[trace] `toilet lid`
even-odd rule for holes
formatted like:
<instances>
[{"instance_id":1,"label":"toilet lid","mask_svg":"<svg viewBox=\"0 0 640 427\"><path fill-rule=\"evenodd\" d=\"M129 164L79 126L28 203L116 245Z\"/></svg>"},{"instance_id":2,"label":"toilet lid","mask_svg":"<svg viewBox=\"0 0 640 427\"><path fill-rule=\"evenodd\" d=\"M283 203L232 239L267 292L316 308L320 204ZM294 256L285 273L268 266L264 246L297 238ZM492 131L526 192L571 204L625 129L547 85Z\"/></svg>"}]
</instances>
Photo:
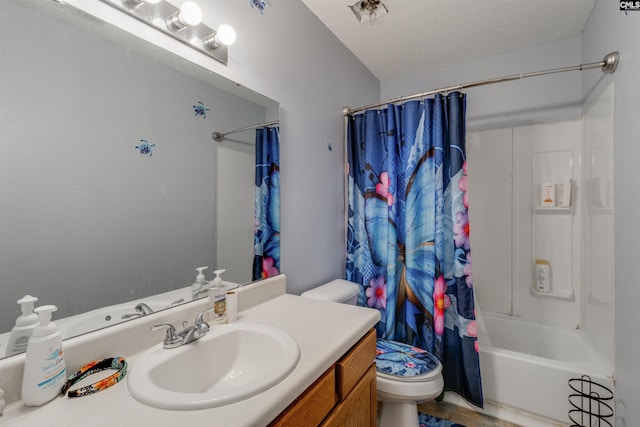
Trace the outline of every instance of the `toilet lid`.
<instances>
[{"instance_id":1,"label":"toilet lid","mask_svg":"<svg viewBox=\"0 0 640 427\"><path fill-rule=\"evenodd\" d=\"M378 373L393 377L398 380L409 381L423 381L432 376L439 375L442 368L438 359L427 351L417 347L395 341L378 339L377 343L376 354L376 366Z\"/></svg>"}]
</instances>

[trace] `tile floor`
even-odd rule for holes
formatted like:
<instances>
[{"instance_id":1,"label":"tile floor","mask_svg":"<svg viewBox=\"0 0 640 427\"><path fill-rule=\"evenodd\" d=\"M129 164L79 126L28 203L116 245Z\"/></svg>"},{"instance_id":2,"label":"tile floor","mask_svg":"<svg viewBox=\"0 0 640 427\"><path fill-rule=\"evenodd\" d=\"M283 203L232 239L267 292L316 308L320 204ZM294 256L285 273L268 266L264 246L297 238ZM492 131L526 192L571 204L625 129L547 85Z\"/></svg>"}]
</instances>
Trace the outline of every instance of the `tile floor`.
<instances>
[{"instance_id":1,"label":"tile floor","mask_svg":"<svg viewBox=\"0 0 640 427\"><path fill-rule=\"evenodd\" d=\"M464 408L444 402L431 401L418 405L418 411L425 413L458 423L467 427L524 427L519 425L481 414L469 409Z\"/></svg>"}]
</instances>

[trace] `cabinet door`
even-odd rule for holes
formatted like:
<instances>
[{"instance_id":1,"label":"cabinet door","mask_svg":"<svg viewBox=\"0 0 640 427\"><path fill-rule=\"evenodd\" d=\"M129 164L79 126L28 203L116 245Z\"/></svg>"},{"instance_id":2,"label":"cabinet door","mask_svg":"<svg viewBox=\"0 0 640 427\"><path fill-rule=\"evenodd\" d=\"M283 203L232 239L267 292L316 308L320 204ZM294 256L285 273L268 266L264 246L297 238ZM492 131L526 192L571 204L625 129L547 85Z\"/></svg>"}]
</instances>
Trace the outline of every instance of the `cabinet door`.
<instances>
[{"instance_id":1,"label":"cabinet door","mask_svg":"<svg viewBox=\"0 0 640 427\"><path fill-rule=\"evenodd\" d=\"M334 407L338 401L335 382L335 370L333 367L326 372L273 421L269 425L269 427L296 427L302 425L317 426Z\"/></svg>"},{"instance_id":2,"label":"cabinet door","mask_svg":"<svg viewBox=\"0 0 640 427\"><path fill-rule=\"evenodd\" d=\"M376 371L375 364L372 364L346 397L325 420L322 424L323 427L375 427L377 423L376 381Z\"/></svg>"},{"instance_id":3,"label":"cabinet door","mask_svg":"<svg viewBox=\"0 0 640 427\"><path fill-rule=\"evenodd\" d=\"M336 377L339 400L344 400L356 384L370 367L376 356L376 332L372 329L355 345L350 350L341 360L336 363Z\"/></svg>"}]
</instances>

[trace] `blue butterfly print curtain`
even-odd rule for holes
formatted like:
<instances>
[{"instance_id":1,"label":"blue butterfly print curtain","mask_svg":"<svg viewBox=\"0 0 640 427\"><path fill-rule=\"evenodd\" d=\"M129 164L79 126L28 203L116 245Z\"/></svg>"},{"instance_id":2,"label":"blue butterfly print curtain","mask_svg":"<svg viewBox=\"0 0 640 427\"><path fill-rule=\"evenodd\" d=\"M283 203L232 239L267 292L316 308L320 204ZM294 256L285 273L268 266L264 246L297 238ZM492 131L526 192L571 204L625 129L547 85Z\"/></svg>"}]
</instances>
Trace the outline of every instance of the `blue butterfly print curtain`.
<instances>
[{"instance_id":1,"label":"blue butterfly print curtain","mask_svg":"<svg viewBox=\"0 0 640 427\"><path fill-rule=\"evenodd\" d=\"M412 101L378 110L369 110L349 117L347 143L349 165L347 252L346 279L360 284L359 305L377 308L381 313L381 320L377 326L378 338L395 340L428 350L442 362L445 390L456 392L477 406L483 406L474 307L468 216L465 135L466 96L457 91L447 96L438 95L431 99Z\"/></svg>"},{"instance_id":2,"label":"blue butterfly print curtain","mask_svg":"<svg viewBox=\"0 0 640 427\"><path fill-rule=\"evenodd\" d=\"M255 154L256 163L255 174L255 216L254 243L253 280L275 276L280 272L280 196L279 169L279 127L264 127L256 130Z\"/></svg>"}]
</instances>

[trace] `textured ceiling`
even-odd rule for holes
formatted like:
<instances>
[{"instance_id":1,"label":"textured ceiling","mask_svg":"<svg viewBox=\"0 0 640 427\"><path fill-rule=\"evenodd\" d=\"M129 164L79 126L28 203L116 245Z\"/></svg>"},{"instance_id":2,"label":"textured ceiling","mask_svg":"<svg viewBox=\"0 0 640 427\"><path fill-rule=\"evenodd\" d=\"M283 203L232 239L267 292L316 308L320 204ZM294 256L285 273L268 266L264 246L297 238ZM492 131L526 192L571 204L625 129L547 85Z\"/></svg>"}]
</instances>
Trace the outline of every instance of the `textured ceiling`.
<instances>
[{"instance_id":1,"label":"textured ceiling","mask_svg":"<svg viewBox=\"0 0 640 427\"><path fill-rule=\"evenodd\" d=\"M390 12L371 23L360 23L349 7L356 0L302 0L311 11L353 52L378 79L383 80L410 75L441 67L564 38L580 34L595 4L594 0L382 0Z\"/></svg>"}]
</instances>

